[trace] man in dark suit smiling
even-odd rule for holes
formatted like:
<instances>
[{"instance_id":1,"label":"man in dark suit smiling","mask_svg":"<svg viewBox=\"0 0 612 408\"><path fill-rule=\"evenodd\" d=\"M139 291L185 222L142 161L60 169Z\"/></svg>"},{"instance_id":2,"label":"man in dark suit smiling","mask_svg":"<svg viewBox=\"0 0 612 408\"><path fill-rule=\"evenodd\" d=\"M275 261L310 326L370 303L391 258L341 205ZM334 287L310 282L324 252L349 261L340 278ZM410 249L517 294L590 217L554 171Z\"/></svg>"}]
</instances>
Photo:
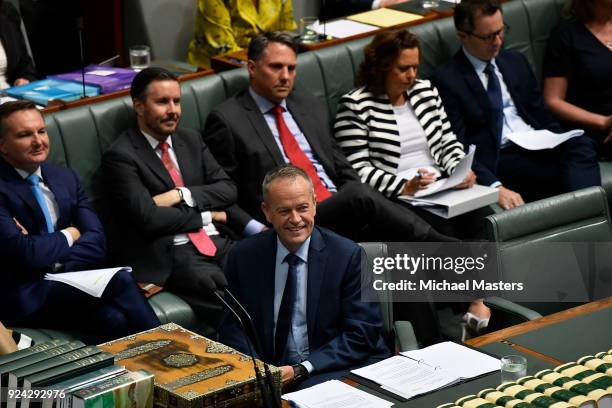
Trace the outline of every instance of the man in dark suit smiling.
<instances>
[{"instance_id":1,"label":"man in dark suit smiling","mask_svg":"<svg viewBox=\"0 0 612 408\"><path fill-rule=\"evenodd\" d=\"M316 202L315 189L304 170L288 165L269 173L264 180L262 209L268 222L272 223L273 229L245 239L236 244L229 257L226 271L230 288L252 317L263 348L261 358L280 367L284 384L305 387L333 378L342 378L348 369L365 364L371 359L387 357L389 353L381 336L382 323L378 304L361 302L361 249L357 244L326 229L315 226ZM248 347L235 321L230 320L222 327L221 341L246 353Z\"/></svg>"},{"instance_id":2,"label":"man in dark suit smiling","mask_svg":"<svg viewBox=\"0 0 612 408\"><path fill-rule=\"evenodd\" d=\"M201 279L223 279L221 265L232 242L223 233L223 225L228 220L226 211L235 201L236 189L233 183L214 159L197 132L178 127L181 111L180 101L181 95L179 83L173 74L160 68L147 68L136 75L130 88L137 120L135 126L122 134L103 156L102 173L105 179L105 195L112 212L112 220L109 235L117 245L111 248L118 261L132 265L137 280L161 285L186 300L209 326L216 326L221 316L221 309L216 300L201 290Z\"/></svg>"}]
</instances>

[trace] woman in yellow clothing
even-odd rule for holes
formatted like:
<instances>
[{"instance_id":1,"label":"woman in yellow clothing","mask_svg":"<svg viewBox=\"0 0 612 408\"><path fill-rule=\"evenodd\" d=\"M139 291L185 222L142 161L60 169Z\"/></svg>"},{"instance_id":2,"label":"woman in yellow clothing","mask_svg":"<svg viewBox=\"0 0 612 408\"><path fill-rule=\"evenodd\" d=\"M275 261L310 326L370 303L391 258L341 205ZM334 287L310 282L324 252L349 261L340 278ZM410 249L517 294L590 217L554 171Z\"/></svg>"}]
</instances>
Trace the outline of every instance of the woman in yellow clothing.
<instances>
[{"instance_id":1,"label":"woman in yellow clothing","mask_svg":"<svg viewBox=\"0 0 612 408\"><path fill-rule=\"evenodd\" d=\"M198 13L196 17L194 38L190 43L188 53L188 63L202 67L210 67L210 56L238 50L247 47L252 38L265 32L279 30L283 31L296 29L296 24L293 17L292 0L198 0Z\"/></svg>"}]
</instances>

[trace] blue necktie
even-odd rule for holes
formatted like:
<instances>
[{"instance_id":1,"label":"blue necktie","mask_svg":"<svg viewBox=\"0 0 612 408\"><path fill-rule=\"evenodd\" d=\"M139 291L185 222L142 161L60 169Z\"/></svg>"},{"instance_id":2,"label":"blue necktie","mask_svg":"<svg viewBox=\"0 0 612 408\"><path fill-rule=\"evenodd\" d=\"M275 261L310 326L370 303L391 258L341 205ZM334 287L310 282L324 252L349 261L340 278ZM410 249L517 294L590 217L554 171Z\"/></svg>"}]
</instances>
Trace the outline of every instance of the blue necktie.
<instances>
[{"instance_id":1,"label":"blue necktie","mask_svg":"<svg viewBox=\"0 0 612 408\"><path fill-rule=\"evenodd\" d=\"M275 336L275 363L282 365L283 358L287 341L291 328L293 312L295 304L297 292L297 280L298 266L301 261L299 257L294 254L290 253L283 259L289 265L287 278L280 307L278 313Z\"/></svg>"},{"instance_id":2,"label":"blue necktie","mask_svg":"<svg viewBox=\"0 0 612 408\"><path fill-rule=\"evenodd\" d=\"M494 116L496 136L497 140L501 142L501 138L503 126L503 104L501 86L493 65L489 61L484 71L488 77L487 95L491 105L492 113Z\"/></svg>"},{"instance_id":3,"label":"blue necktie","mask_svg":"<svg viewBox=\"0 0 612 408\"><path fill-rule=\"evenodd\" d=\"M40 177L35 174L31 174L25 179L31 186L32 191L35 197L37 202L43 213L46 222L47 232L50 233L54 232L53 224L49 209L44 198L43 193L39 184L40 182Z\"/></svg>"}]
</instances>

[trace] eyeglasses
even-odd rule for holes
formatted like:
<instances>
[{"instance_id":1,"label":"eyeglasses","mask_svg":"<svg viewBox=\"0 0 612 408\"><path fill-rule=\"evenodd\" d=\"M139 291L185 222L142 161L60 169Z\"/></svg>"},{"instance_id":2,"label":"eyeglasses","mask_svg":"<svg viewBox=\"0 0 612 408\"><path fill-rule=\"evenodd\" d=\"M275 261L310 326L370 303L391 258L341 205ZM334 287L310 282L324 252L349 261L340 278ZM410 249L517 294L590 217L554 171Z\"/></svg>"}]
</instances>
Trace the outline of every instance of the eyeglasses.
<instances>
[{"instance_id":1,"label":"eyeglasses","mask_svg":"<svg viewBox=\"0 0 612 408\"><path fill-rule=\"evenodd\" d=\"M486 42L493 43L496 39L498 36L502 39L503 39L505 35L510 29L508 25L504 23L504 27L502 29L495 32L491 34L485 35L479 35L472 32L467 32L465 33L481 40Z\"/></svg>"}]
</instances>

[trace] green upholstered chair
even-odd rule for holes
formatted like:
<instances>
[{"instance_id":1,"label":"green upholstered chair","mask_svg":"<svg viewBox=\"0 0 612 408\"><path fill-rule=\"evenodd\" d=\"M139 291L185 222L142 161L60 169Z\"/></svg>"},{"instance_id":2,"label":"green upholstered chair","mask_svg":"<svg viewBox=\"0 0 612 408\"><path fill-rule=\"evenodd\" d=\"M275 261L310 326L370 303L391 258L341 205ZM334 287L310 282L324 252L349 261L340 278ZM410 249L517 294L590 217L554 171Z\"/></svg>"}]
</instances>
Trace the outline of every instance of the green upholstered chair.
<instances>
[{"instance_id":1,"label":"green upholstered chair","mask_svg":"<svg viewBox=\"0 0 612 408\"><path fill-rule=\"evenodd\" d=\"M565 284L575 282L574 290L583 289L591 293L595 284L605 284L605 277L599 275L604 270L593 270L594 252L586 246L565 246L566 252L556 251L553 258L546 252L546 244L555 243L600 242L612 242L612 227L605 191L600 187L592 187L530 203L508 211L491 215L486 218L488 236L491 241L497 242L498 267L503 281L520 281L528 274L541 274L541 278L530 275L531 290L538 291L538 285ZM494 309L491 328L496 328L535 318L574 306L576 303L563 303L535 302L523 303L519 306L507 300L493 297L486 299L485 303ZM567 267L567 262L572 262L573 268ZM564 267L554 269L555 263ZM579 269L578 265L589 265Z\"/></svg>"},{"instance_id":2,"label":"green upholstered chair","mask_svg":"<svg viewBox=\"0 0 612 408\"><path fill-rule=\"evenodd\" d=\"M407 321L394 321L393 314L393 300L392 291L377 291L378 298L380 303L381 315L383 322L383 337L391 350L405 351L418 349L418 344L411 323ZM367 270L372 270L373 264L373 259L377 257L387 257L388 251L386 243L380 242L369 242L365 243L359 243L366 253L367 259L365 265ZM384 280L388 280L388 271L385 270L379 277Z\"/></svg>"}]
</instances>

